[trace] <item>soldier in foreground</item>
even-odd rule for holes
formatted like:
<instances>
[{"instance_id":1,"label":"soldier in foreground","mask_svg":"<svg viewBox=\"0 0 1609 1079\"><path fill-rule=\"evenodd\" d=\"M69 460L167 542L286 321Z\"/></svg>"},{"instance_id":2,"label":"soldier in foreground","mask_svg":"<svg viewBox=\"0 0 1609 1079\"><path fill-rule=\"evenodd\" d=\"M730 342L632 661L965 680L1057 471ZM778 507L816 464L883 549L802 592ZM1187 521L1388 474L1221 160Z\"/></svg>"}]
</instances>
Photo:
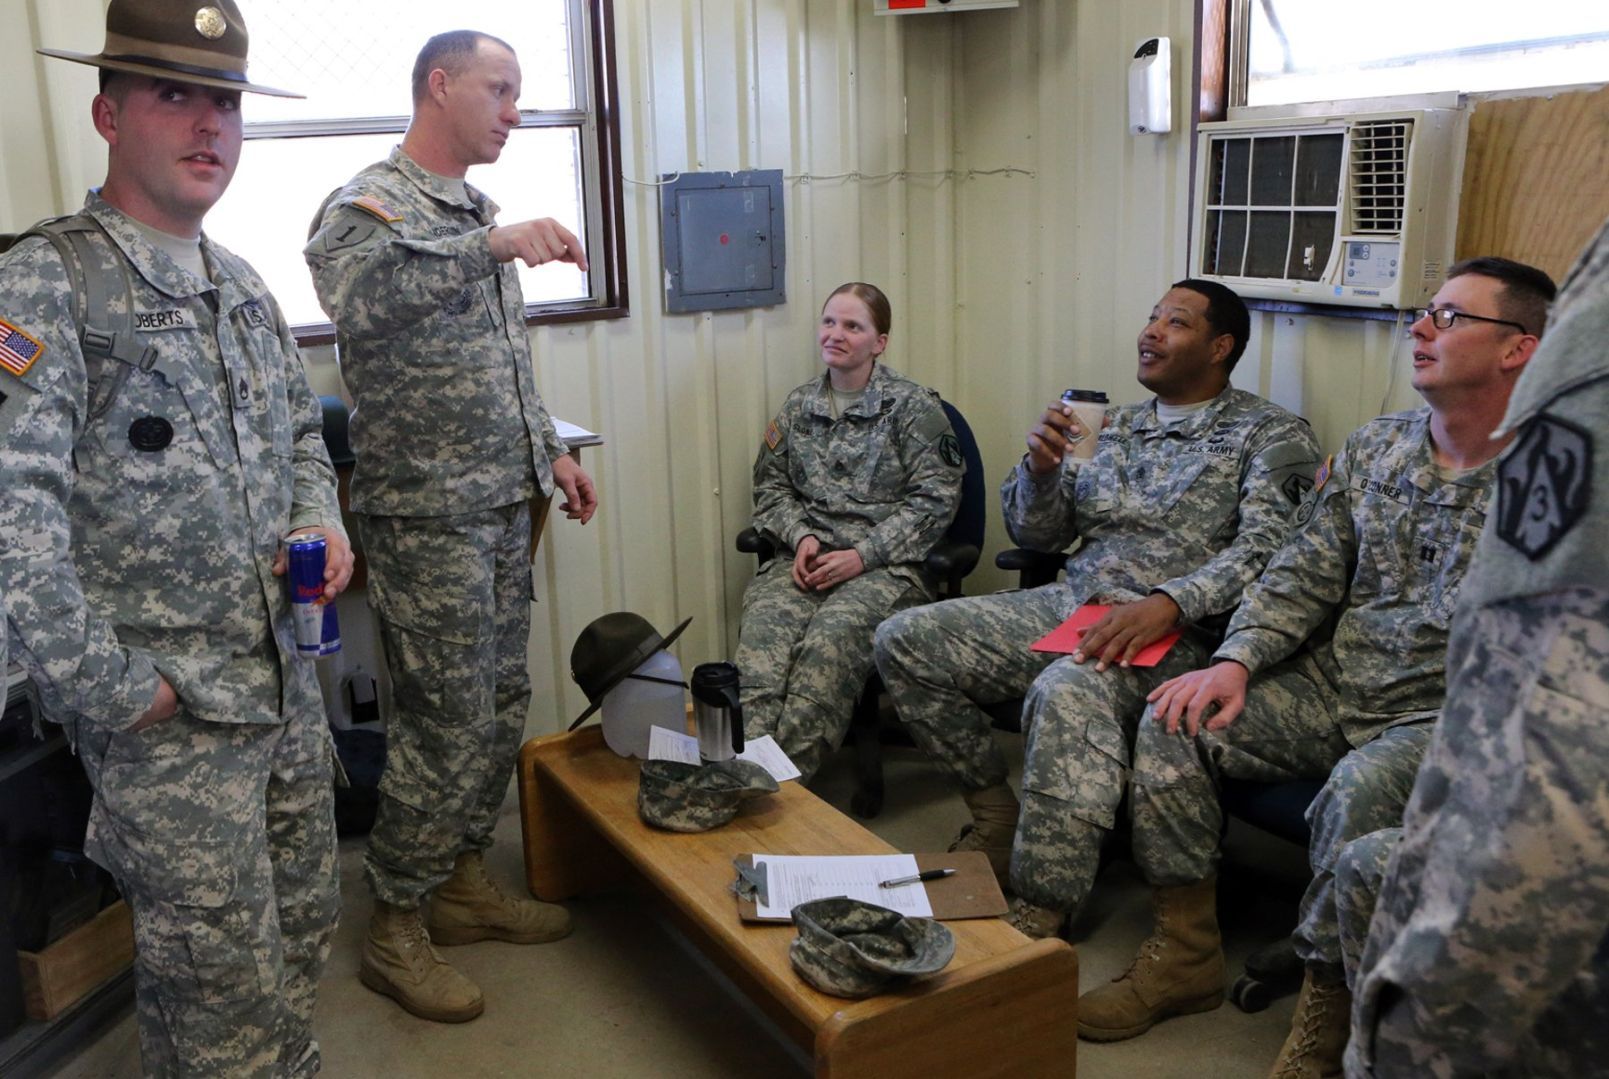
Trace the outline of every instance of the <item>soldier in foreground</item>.
<instances>
[{"instance_id":1,"label":"soldier in foreground","mask_svg":"<svg viewBox=\"0 0 1609 1079\"><path fill-rule=\"evenodd\" d=\"M107 12L105 51L98 55L47 53L102 68L92 121L109 146L106 180L77 215L42 225L0 259L0 545L0 576L20 654L40 689L47 716L63 726L95 788L85 850L112 873L134 916L137 1018L146 1075L305 1076L320 1068L312 1027L315 993L338 912L330 738L312 665L298 657L283 574L285 534L317 530L327 537L326 596L345 588L351 569L317 405L282 313L253 269L202 234L203 218L230 183L242 145L241 92L282 93L246 81L247 32L232 1L113 0Z\"/></svg>"},{"instance_id":2,"label":"soldier in foreground","mask_svg":"<svg viewBox=\"0 0 1609 1079\"><path fill-rule=\"evenodd\" d=\"M1459 605L1449 650L1447 704L1415 784L1400 832L1382 832L1349 845L1338 870L1337 891L1374 915L1358 971L1346 1070L1350 1076L1582 1076L1598 1072L1609 1055L1609 688L1609 470L1602 438L1609 424L1609 231L1605 227L1565 281L1551 316L1548 337L1518 383L1496 436L1513 442L1497 465L1496 493ZM1394 845L1397 849L1381 889L1377 867Z\"/></svg>"},{"instance_id":3,"label":"soldier in foreground","mask_svg":"<svg viewBox=\"0 0 1609 1079\"><path fill-rule=\"evenodd\" d=\"M953 849L983 849L1017 895L1011 919L1030 935L1052 936L1087 896L1125 788L1132 734L1148 692L1164 678L1191 669L1210 655L1225 615L1283 539L1317 456L1317 443L1305 422L1265 400L1229 386L1230 372L1246 347L1250 318L1240 297L1218 283L1188 280L1176 283L1154 307L1137 340L1138 380L1156 397L1108 412L1105 430L1087 432L1058 400L1027 435L1027 453L1001 487L1005 519L1013 541L1038 550L1060 551L1079 538L1083 543L1068 560L1066 581L1026 591L948 601L900 613L881 624L876 635L877 664L901 717L922 747L957 777L974 820ZM1027 734L1022 820L983 706L1026 695L1022 726ZM1112 610L1082 638L1082 652L1061 658L1029 647L1085 603L1111 604ZM1178 626L1185 634L1154 669L1129 666L1133 654ZM1098 438L1098 450L1074 472L1062 457L1077 437Z\"/></svg>"},{"instance_id":4,"label":"soldier in foreground","mask_svg":"<svg viewBox=\"0 0 1609 1079\"><path fill-rule=\"evenodd\" d=\"M520 67L511 48L489 35L457 30L430 38L414 63L412 121L401 145L325 199L304 252L322 305L336 326L343 375L356 403L351 434L357 462L350 488L394 695L379 810L366 855L366 877L376 901L359 973L365 984L425 1019L466 1022L483 1011L481 990L442 959L434 947L491 939L527 944L558 939L570 930L563 908L507 894L488 877L483 861L523 734L531 692L527 663L533 581L531 499L562 489L568 517L586 523L598 505L592 480L568 454L537 391L515 258L534 266L556 259L587 266L578 239L550 218L499 226L496 204L463 180L469 166L495 161L519 121Z\"/></svg>"},{"instance_id":5,"label":"soldier in foreground","mask_svg":"<svg viewBox=\"0 0 1609 1079\"><path fill-rule=\"evenodd\" d=\"M1330 776L1311 809L1313 881L1304 897L1296 948L1307 963L1307 978L1276 1073L1300 1074L1338 1056L1345 1039L1345 987L1336 937L1333 885L1334 858L1348 839L1397 822L1442 702L1447 624L1485 514L1498 446L1490 440L1510 391L1536 346L1554 285L1540 270L1489 257L1456 264L1432 303L1413 323L1413 383L1428 406L1370 421L1321 467L1293 535L1249 589L1209 667L1172 680L1152 693L1153 708L1137 736L1133 787L1134 855L1152 887L1156 926L1126 975L1080 998L1080 1034L1095 1041L1133 1037L1168 1015L1208 1010L1223 1002L1224 976L1214 897L1214 872L1220 841L1219 785L1225 776L1269 782Z\"/></svg>"}]
</instances>

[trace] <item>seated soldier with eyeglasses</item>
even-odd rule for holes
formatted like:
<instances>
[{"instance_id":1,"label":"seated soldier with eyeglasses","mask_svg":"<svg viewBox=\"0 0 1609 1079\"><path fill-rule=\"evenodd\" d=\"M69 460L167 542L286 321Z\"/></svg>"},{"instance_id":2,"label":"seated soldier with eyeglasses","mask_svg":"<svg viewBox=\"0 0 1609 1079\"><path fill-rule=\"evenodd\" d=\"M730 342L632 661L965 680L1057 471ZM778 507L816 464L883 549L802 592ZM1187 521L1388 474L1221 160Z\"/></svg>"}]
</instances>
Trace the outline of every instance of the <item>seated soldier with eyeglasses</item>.
<instances>
[{"instance_id":1,"label":"seated soldier with eyeglasses","mask_svg":"<svg viewBox=\"0 0 1609 1079\"><path fill-rule=\"evenodd\" d=\"M1338 1074L1351 1009L1337 926L1334 868L1337 853L1350 839L1399 822L1445 692L1445 660L1450 614L1483 524L1502 440L1492 440L1512 388L1538 344L1555 289L1546 273L1504 258L1477 258L1455 264L1433 301L1411 324L1413 382L1426 407L1372 420L1320 467L1292 534L1245 595L1211 664L1158 686L1135 743L1132 795L1134 857L1153 888L1156 927L1133 966L1120 979L1084 995L1079 1004L1080 1034L1098 1041L1137 1036L1163 1017L1215 1009L1224 997L1224 970L1212 885L1221 835L1220 783L1226 777L1269 782L1330 777L1309 813L1313 880L1304 898L1296 942L1308 975L1275 1075Z\"/></svg>"}]
</instances>

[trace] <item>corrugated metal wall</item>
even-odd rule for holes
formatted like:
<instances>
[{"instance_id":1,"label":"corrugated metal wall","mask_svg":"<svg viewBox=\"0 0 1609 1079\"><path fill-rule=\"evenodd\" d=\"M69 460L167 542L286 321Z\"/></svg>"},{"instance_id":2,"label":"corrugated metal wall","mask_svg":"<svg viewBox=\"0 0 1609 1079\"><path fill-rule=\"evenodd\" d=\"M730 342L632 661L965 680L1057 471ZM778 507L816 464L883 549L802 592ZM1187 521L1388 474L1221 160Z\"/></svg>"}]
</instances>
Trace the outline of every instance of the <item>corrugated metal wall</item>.
<instances>
[{"instance_id":1,"label":"corrugated metal wall","mask_svg":"<svg viewBox=\"0 0 1609 1079\"><path fill-rule=\"evenodd\" d=\"M661 305L657 187L629 184L626 199L633 314L621 322L547 328L535 333L540 385L558 414L604 433L608 445L583 457L604 492L603 513L585 530L555 518L544 544L545 577L532 646L532 672L539 689L564 697L560 715L574 714L583 702L567 678L569 645L586 621L610 609L635 609L666 631L682 616L696 619L677 649L686 665L727 656L735 643L740 594L754 567L730 545L750 513L750 466L764 425L787 391L819 370L814 343L815 316L825 292L846 279L865 278L887 287L896 306L895 364L923 376L907 359L913 341L948 341L947 326L918 335L917 291L932 310L949 306L933 293L937 258L909 253L910 195L904 183L803 178L890 172L907 166L904 128L905 51L898 21L874 18L860 0L616 3L626 174L639 182L677 171L779 168L786 172L787 304L765 310L667 316ZM942 65L923 81L946 104L949 69Z\"/></svg>"},{"instance_id":2,"label":"corrugated metal wall","mask_svg":"<svg viewBox=\"0 0 1609 1079\"><path fill-rule=\"evenodd\" d=\"M588 620L611 609L636 609L665 631L689 614L696 620L677 647L685 665L728 655L735 644L740 597L753 565L730 549L749 512L749 469L763 427L788 390L819 370L812 330L824 293L848 278L871 280L889 291L896 315L889 362L955 400L979 435L991 488L1020 453L1023 433L1047 400L1070 384L1108 389L1119 402L1144 396L1134 379L1134 336L1152 303L1185 266L1192 0L1025 0L1017 10L875 18L870 0L616 0L626 175L646 184L677 170L784 169L789 302L776 308L720 314L666 316L661 307L657 187L628 184L626 206L633 311L629 320L542 328L534 333L540 387L558 415L604 433L608 445L583 457L602 489L603 512L584 530L555 516L543 545L532 643L533 731L555 729L585 703L567 676L569 645ZM1308 415L1330 448L1380 406L1395 339L1388 324L1263 316L1236 380ZM83 183L98 182L102 160L88 125L85 74L57 62L33 61L38 105L28 106L29 43L12 38L4 54L14 61L0 124L9 151L2 209L22 220L79 202ZM1173 37L1175 134L1134 138L1126 133L1126 69L1136 43L1158 33ZM99 47L88 0L0 0L7 22L70 47ZM330 358L317 350L308 357L316 381L329 385ZM996 506L990 508L990 551L1006 544ZM1008 584L991 566L977 576L975 590ZM978 175L1002 168L1033 174Z\"/></svg>"}]
</instances>

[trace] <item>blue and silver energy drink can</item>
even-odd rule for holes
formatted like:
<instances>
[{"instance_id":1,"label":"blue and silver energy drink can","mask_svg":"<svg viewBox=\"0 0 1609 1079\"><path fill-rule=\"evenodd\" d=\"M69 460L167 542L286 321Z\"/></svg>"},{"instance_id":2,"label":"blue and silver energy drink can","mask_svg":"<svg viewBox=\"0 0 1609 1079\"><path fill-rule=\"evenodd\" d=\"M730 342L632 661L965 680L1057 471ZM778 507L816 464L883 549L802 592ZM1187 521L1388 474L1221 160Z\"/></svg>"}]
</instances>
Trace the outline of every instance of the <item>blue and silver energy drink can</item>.
<instances>
[{"instance_id":1,"label":"blue and silver energy drink can","mask_svg":"<svg viewBox=\"0 0 1609 1079\"><path fill-rule=\"evenodd\" d=\"M340 650L340 639L336 609L324 596L324 575L327 545L323 535L305 533L286 537L289 565L288 576L298 654L313 658L332 654Z\"/></svg>"}]
</instances>

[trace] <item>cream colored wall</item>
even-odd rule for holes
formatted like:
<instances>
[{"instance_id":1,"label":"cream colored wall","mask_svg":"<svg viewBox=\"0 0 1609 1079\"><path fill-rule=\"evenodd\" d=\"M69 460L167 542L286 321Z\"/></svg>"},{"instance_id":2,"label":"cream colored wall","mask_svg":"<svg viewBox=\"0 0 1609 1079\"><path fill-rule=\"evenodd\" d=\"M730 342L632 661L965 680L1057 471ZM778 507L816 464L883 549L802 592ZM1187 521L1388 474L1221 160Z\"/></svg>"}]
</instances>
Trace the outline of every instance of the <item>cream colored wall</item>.
<instances>
[{"instance_id":1,"label":"cream colored wall","mask_svg":"<svg viewBox=\"0 0 1609 1079\"><path fill-rule=\"evenodd\" d=\"M856 277L884 286L895 304L891 363L957 402L979 435L991 489L1020 452L1023 430L1047 400L1069 384L1107 389L1119 401L1143 396L1133 379L1133 339L1144 313L1185 265L1189 155L1187 99L1192 7L1189 0L1025 0L1018 10L877 19L868 0L623 0L615 5L625 174L638 182L683 169L781 168L791 177L912 170L905 180L791 179L785 184L789 302L771 309L667 316L660 301L658 188L630 183L625 202L632 317L533 330L540 386L556 414L604 433L608 444L583 456L603 492L602 512L584 529L555 516L541 550L531 656L534 731L555 729L585 704L568 677L568 648L585 623L607 610L634 609L667 632L679 617L695 617L677 650L685 666L730 654L751 561L730 549L749 512L749 470L762 428L787 391L817 371L812 326L825 292ZM86 115L95 80L91 70L31 55L37 43L97 50L98 0L0 0L5 25L29 29L0 43L9 74L0 101L0 135L7 149L0 175L0 226L7 230L76 204L105 161ZM1265 315L1237 380L1309 415L1327 446L1375 411L1384 392L1389 326ZM1124 131L1126 61L1137 41L1159 33L1174 38L1175 134L1135 138ZM329 350L309 352L310 375L325 393L336 384ZM1005 544L997 506L990 505L989 552ZM976 576L973 591L1009 583L989 565ZM927 175L1004 168L1030 169L1034 175Z\"/></svg>"}]
</instances>

